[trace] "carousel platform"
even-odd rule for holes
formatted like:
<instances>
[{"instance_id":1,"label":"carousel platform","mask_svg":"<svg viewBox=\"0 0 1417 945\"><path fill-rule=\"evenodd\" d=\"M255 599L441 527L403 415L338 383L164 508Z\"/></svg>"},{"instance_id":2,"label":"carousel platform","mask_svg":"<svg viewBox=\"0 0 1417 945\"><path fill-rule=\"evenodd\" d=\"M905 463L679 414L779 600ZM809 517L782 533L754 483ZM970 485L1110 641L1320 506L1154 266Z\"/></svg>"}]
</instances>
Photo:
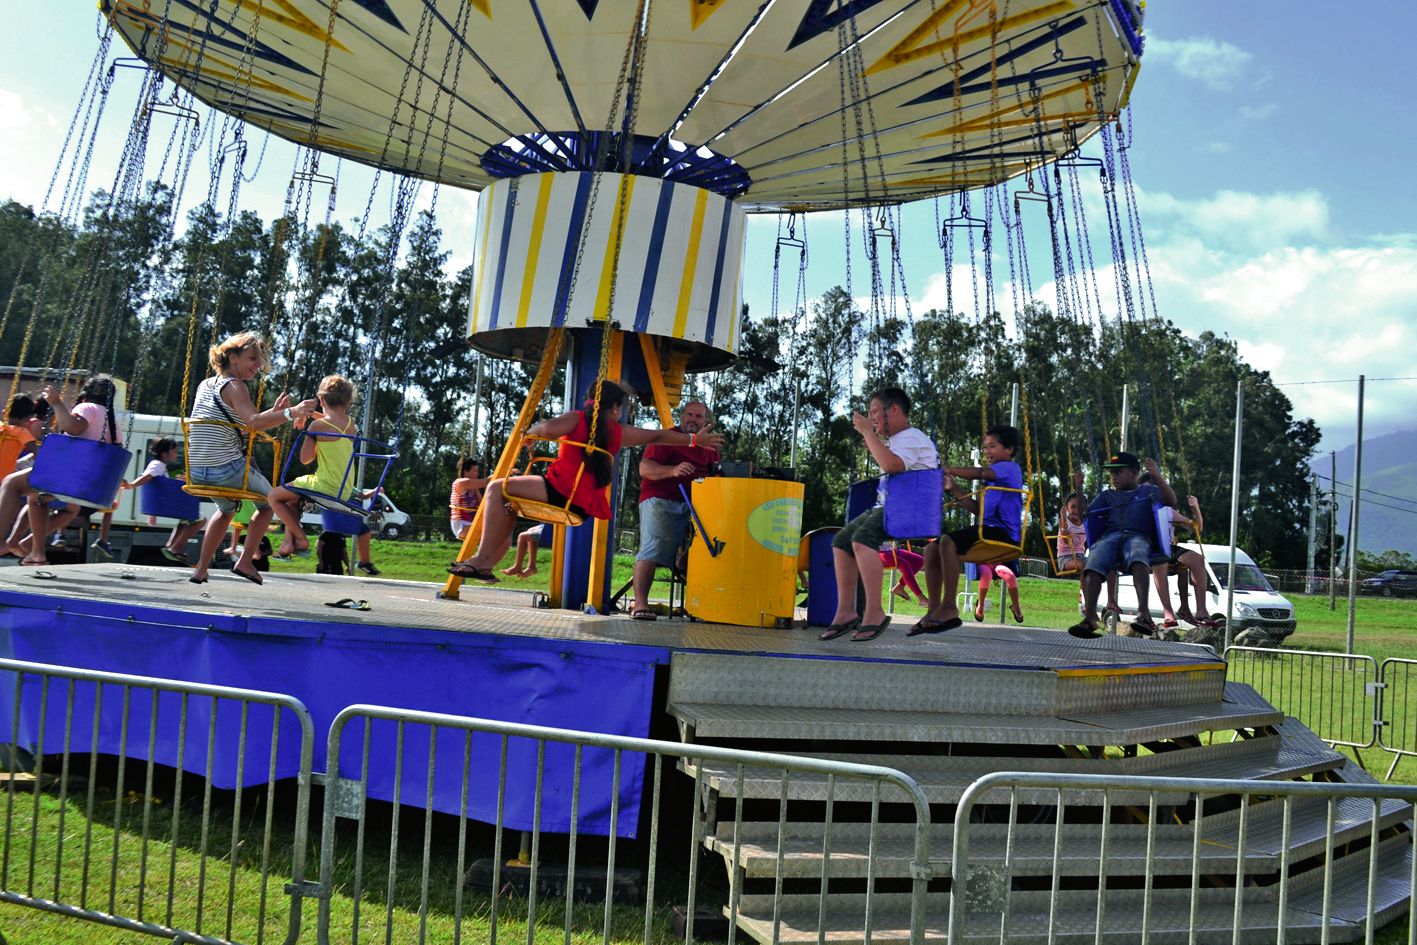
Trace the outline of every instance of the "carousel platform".
<instances>
[{"instance_id":1,"label":"carousel platform","mask_svg":"<svg viewBox=\"0 0 1417 945\"><path fill-rule=\"evenodd\" d=\"M1245 685L1227 682L1224 663L1210 648L1119 636L1079 641L1052 629L974 624L940 636L906 637L912 618L899 617L876 642L817 641L817 630L758 628L662 619L652 622L537 608L530 592L464 585L461 601L436 600L439 585L352 577L268 574L264 587L219 571L204 585L189 584L187 570L96 564L51 568L47 579L28 568L0 568L0 656L289 693L310 708L319 745L335 713L351 703L369 703L635 736L675 730L683 741L846 759L898 768L919 782L934 810L936 874L946 881L953 806L975 778L993 771L1047 771L1249 779L1307 779L1371 784L1368 775ZM906 900L888 887L909 877L908 835L906 797L880 796L887 834L874 837L851 818L871 808L865 787L798 775L790 781L785 872L795 883L776 907L772 893L780 820L770 804L785 790L781 774L686 763L681 768L704 783L705 848L720 855L740 897L739 927L757 941L816 940L823 842L822 801L836 802L830 845L831 901L825 934L832 941L861 941L860 913L852 906L873 848L877 899L871 941L904 937ZM1362 903L1368 895L1367 853L1358 841L1378 831L1385 840L1374 890L1378 915L1387 920L1406 908L1406 888L1392 881L1410 869L1410 853L1393 838L1409 830L1408 810L1354 803L1336 822L1345 853L1343 899ZM1085 878L1099 848L1086 808L1145 810L1146 798L1071 791L1063 860L1082 878L1065 884L1055 907L1078 913L1078 936L1091 940L1099 889ZM1189 915L1193 831L1179 798L1153 837L1155 870L1175 878L1157 904L1170 923ZM1228 940L1235 860L1229 818L1206 819L1204 915L1226 915L1197 940ZM1053 862L1051 830L1028 826L1012 854L1018 941L1037 936L1030 898ZM1134 916L1122 907L1146 861L1144 826L1132 822L1110 856L1107 933L1126 936ZM1323 842L1329 811L1313 805L1291 813L1290 846L1308 855ZM622 773L620 833L637 835L644 769L632 764ZM1320 934L1308 900L1297 894L1287 904L1292 941ZM1246 850L1245 876L1262 884L1279 869L1278 849ZM1245 926L1272 929L1279 915L1268 892L1245 904ZM1009 848L1000 825L990 825L976 839L986 858ZM582 796L580 827L589 830L613 798ZM1362 937L1362 923L1335 909L1334 940ZM1251 831L1278 823L1277 805L1252 810ZM1057 791L1021 792L1017 804L1057 805ZM570 816L548 800L541 827L553 831ZM368 602L364 612L325 606L348 597ZM370 781L370 795L392 797L395 785ZM457 797L434 795L435 808L456 811Z\"/></svg>"}]
</instances>

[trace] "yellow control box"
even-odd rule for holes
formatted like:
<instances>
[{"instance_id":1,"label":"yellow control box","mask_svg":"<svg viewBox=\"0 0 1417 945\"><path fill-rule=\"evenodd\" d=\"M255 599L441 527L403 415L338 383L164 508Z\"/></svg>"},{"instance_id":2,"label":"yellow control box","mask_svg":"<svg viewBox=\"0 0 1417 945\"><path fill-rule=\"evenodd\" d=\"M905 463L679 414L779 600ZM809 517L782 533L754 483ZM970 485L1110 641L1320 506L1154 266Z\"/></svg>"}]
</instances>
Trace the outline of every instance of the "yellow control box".
<instances>
[{"instance_id":1,"label":"yellow control box","mask_svg":"<svg viewBox=\"0 0 1417 945\"><path fill-rule=\"evenodd\" d=\"M709 622L766 627L789 624L794 614L797 555L800 541L804 487L801 483L749 478L713 478L694 483L692 499L706 535L696 534L689 553L685 607L691 616ZM717 555L711 553L720 544Z\"/></svg>"}]
</instances>

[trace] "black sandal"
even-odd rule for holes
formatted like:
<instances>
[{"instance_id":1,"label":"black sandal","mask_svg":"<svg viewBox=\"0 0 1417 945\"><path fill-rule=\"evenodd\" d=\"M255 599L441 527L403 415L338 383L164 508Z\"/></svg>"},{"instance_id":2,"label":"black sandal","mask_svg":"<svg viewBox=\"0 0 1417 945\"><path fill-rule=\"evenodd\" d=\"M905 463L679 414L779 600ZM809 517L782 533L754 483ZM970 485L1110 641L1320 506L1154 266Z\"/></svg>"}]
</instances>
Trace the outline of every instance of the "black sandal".
<instances>
[{"instance_id":1,"label":"black sandal","mask_svg":"<svg viewBox=\"0 0 1417 945\"><path fill-rule=\"evenodd\" d=\"M490 570L478 568L469 564L455 562L446 569L448 573L462 578L475 580L485 583L500 583L500 579Z\"/></svg>"},{"instance_id":2,"label":"black sandal","mask_svg":"<svg viewBox=\"0 0 1417 945\"><path fill-rule=\"evenodd\" d=\"M865 625L858 628L855 632L852 637L853 642L864 642L873 640L880 636L891 623L891 617L887 616L880 624L872 625Z\"/></svg>"},{"instance_id":3,"label":"black sandal","mask_svg":"<svg viewBox=\"0 0 1417 945\"><path fill-rule=\"evenodd\" d=\"M941 621L932 621L927 618L919 621L907 632L907 636L915 636L923 634L936 634L950 631L963 626L963 619L958 616Z\"/></svg>"},{"instance_id":4,"label":"black sandal","mask_svg":"<svg viewBox=\"0 0 1417 945\"><path fill-rule=\"evenodd\" d=\"M1095 624L1090 624L1086 621L1081 621L1068 628L1067 632L1073 637L1081 639L1095 639L1102 635Z\"/></svg>"},{"instance_id":5,"label":"black sandal","mask_svg":"<svg viewBox=\"0 0 1417 945\"><path fill-rule=\"evenodd\" d=\"M860 626L860 618L858 617L843 623L830 625L827 629L820 633L818 639L821 641L826 641L833 640L849 632L853 631Z\"/></svg>"}]
</instances>

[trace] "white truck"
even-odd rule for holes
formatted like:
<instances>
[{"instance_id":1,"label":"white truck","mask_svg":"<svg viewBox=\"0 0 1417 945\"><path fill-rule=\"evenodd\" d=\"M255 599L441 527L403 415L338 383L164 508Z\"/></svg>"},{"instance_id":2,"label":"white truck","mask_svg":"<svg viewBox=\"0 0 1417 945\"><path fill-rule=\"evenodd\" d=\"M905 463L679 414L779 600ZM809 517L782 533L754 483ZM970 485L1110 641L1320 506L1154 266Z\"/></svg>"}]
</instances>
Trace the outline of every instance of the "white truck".
<instances>
[{"instance_id":1,"label":"white truck","mask_svg":"<svg viewBox=\"0 0 1417 945\"><path fill-rule=\"evenodd\" d=\"M154 526L139 510L139 490L121 490L111 524L109 540L116 561L157 564L165 562L160 549L166 544L174 520L159 518ZM125 436L125 444L132 454L125 477L129 482L139 477L149 461L148 448L153 440L166 436L181 444L183 440L181 418L138 413L130 418L126 414L121 417L120 430ZM95 515L89 520L75 520L64 532L65 547L72 553L77 552L79 560L106 560L91 547L98 536L99 515ZM369 520L377 535L384 538L396 538L409 529L411 519L386 496L381 496L380 509ZM302 523L313 530L320 528L319 511L302 515ZM216 511L214 503L205 501L201 503L201 515L206 518ZM188 557L196 560L200 533L188 547ZM180 462L171 472L181 475Z\"/></svg>"},{"instance_id":2,"label":"white truck","mask_svg":"<svg viewBox=\"0 0 1417 945\"><path fill-rule=\"evenodd\" d=\"M1237 548L1233 612L1235 639L1243 644L1252 641L1260 645L1276 645L1295 631L1296 623L1293 604L1274 589L1251 557L1243 550ZM1226 581L1229 570L1230 549L1228 545L1207 544L1201 545L1185 542L1180 547L1200 552L1205 560L1207 573L1207 612L1218 617L1225 613L1227 596ZM1130 575L1121 575L1118 580L1117 600L1124 621L1138 613L1137 598ZM1164 613L1153 583L1149 584L1148 610L1159 627ZM1178 604L1177 580L1190 578L1188 574L1168 576L1168 589L1173 608ZM1187 592L1194 598L1194 587L1189 587Z\"/></svg>"}]
</instances>

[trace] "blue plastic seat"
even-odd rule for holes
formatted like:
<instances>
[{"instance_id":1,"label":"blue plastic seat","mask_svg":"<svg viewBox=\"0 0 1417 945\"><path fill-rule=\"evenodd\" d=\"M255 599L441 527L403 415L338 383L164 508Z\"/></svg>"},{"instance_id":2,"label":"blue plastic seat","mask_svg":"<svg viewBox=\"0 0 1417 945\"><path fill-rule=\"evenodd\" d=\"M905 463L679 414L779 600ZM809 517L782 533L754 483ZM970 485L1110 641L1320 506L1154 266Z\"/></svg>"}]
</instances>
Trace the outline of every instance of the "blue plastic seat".
<instances>
[{"instance_id":1,"label":"blue plastic seat","mask_svg":"<svg viewBox=\"0 0 1417 945\"><path fill-rule=\"evenodd\" d=\"M896 539L933 539L941 535L943 500L943 473L937 469L909 470L887 476L885 481L884 526L887 536Z\"/></svg>"},{"instance_id":2,"label":"blue plastic seat","mask_svg":"<svg viewBox=\"0 0 1417 945\"><path fill-rule=\"evenodd\" d=\"M58 500L92 508L108 509L113 506L124 474L131 458L131 452L118 445L51 432L44 440L36 457L29 485L40 493L51 495Z\"/></svg>"},{"instance_id":3,"label":"blue plastic seat","mask_svg":"<svg viewBox=\"0 0 1417 945\"><path fill-rule=\"evenodd\" d=\"M359 515L335 511L328 509L321 509L321 515L322 531L351 536L356 536L364 529L364 518Z\"/></svg>"},{"instance_id":4,"label":"blue plastic seat","mask_svg":"<svg viewBox=\"0 0 1417 945\"><path fill-rule=\"evenodd\" d=\"M1150 529L1146 535L1156 552L1154 557L1169 557L1171 553L1171 530L1170 507L1160 503L1152 503L1152 513L1148 520ZM1084 524L1089 550L1104 536L1110 509L1099 509L1089 512L1084 518Z\"/></svg>"},{"instance_id":5,"label":"blue plastic seat","mask_svg":"<svg viewBox=\"0 0 1417 945\"><path fill-rule=\"evenodd\" d=\"M139 511L144 515L188 521L192 521L200 518L200 499L184 491L185 482L177 478L165 477L156 477L139 487Z\"/></svg>"}]
</instances>

